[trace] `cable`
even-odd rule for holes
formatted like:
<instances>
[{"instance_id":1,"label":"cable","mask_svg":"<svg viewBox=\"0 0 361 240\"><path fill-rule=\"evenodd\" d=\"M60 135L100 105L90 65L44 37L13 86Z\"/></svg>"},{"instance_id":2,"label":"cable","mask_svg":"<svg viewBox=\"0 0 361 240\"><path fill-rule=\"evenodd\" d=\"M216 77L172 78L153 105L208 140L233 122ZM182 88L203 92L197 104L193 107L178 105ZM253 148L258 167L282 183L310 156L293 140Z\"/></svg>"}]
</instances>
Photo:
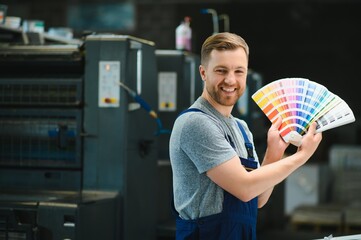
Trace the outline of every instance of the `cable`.
<instances>
[{"instance_id":1,"label":"cable","mask_svg":"<svg viewBox=\"0 0 361 240\"><path fill-rule=\"evenodd\" d=\"M171 132L172 131L163 128L163 125L160 118L159 118L157 113L153 110L151 108L149 104L143 99L133 90L123 83L119 81L118 83L122 88L126 90L126 91L136 102L140 104L140 106L148 112L150 116L156 120L157 126L157 130L156 134L157 136L161 134L170 134Z\"/></svg>"}]
</instances>

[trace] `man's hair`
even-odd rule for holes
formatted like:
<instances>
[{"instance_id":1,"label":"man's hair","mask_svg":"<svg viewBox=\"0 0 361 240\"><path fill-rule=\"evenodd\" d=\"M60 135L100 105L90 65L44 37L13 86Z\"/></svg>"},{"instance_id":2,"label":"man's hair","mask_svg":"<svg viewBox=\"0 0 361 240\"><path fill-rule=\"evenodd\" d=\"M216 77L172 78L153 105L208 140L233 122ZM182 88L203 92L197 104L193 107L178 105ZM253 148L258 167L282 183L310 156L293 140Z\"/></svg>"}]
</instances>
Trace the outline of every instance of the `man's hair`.
<instances>
[{"instance_id":1,"label":"man's hair","mask_svg":"<svg viewBox=\"0 0 361 240\"><path fill-rule=\"evenodd\" d=\"M245 51L248 59L249 53L249 48L246 42L243 38L236 34L227 32L222 32L224 33L219 33L212 35L205 40L202 46L201 51L201 64L205 66L208 62L210 57L211 52L214 50L222 51L227 50L234 50L239 48L243 48Z\"/></svg>"}]
</instances>

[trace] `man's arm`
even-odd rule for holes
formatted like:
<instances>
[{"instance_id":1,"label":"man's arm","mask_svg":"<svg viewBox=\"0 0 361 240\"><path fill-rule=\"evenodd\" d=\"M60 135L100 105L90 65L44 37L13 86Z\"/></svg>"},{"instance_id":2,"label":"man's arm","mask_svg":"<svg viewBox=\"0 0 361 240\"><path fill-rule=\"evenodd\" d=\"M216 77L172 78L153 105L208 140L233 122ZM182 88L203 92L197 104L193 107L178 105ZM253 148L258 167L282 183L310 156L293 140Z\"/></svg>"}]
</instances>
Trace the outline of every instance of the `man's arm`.
<instances>
[{"instance_id":1,"label":"man's arm","mask_svg":"<svg viewBox=\"0 0 361 240\"><path fill-rule=\"evenodd\" d=\"M322 138L320 133L315 134L316 124L312 124L308 132L303 138L302 143L297 152L292 155L282 159L275 159L279 153L274 151L277 148L275 143L269 143L268 146L264 162L261 167L248 173L240 163L240 158L236 156L229 160L207 171L207 174L215 183L228 192L245 202L249 201L255 197L259 196L263 204L267 201L273 188L273 187L282 181L294 171L305 163L310 158L317 148Z\"/></svg>"},{"instance_id":2,"label":"man's arm","mask_svg":"<svg viewBox=\"0 0 361 240\"><path fill-rule=\"evenodd\" d=\"M268 131L267 142L267 148L261 167L279 160L282 159L285 151L289 145L288 143L284 142L282 138L280 137L279 132L278 130L282 123L282 119L280 117L270 128ZM260 208L264 206L268 201L273 191L274 187L271 187L271 188L262 193L258 196L258 207Z\"/></svg>"}]
</instances>

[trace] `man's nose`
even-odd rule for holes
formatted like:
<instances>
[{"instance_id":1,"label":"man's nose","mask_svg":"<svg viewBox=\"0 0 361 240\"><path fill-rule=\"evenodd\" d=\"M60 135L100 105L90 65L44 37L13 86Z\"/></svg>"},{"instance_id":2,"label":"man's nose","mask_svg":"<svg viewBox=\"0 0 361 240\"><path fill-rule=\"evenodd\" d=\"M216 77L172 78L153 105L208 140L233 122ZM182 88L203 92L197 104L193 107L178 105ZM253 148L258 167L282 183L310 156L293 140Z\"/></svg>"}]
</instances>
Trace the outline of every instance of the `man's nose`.
<instances>
[{"instance_id":1,"label":"man's nose","mask_svg":"<svg viewBox=\"0 0 361 240\"><path fill-rule=\"evenodd\" d=\"M232 73L228 73L226 77L224 82L228 84L234 84L236 82L236 78L234 73L230 72Z\"/></svg>"}]
</instances>

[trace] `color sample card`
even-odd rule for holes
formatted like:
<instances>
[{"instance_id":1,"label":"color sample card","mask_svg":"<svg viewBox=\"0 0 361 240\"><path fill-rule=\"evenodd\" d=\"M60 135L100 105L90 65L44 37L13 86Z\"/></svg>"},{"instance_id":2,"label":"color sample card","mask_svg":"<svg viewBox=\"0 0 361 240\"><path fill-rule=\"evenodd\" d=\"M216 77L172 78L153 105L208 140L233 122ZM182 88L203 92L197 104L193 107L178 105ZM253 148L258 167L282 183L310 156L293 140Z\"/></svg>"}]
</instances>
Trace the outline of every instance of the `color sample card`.
<instances>
[{"instance_id":1,"label":"color sample card","mask_svg":"<svg viewBox=\"0 0 361 240\"><path fill-rule=\"evenodd\" d=\"M307 131L311 123L317 122L317 132L321 132L333 128L353 122L355 119L354 114L346 102L336 95L329 91L326 87L322 85L304 78L283 78L270 83L264 86L252 95L252 98L272 123L280 117L282 118L282 124L279 130L281 135L287 143L289 142L297 146L301 144L302 137Z\"/></svg>"}]
</instances>

